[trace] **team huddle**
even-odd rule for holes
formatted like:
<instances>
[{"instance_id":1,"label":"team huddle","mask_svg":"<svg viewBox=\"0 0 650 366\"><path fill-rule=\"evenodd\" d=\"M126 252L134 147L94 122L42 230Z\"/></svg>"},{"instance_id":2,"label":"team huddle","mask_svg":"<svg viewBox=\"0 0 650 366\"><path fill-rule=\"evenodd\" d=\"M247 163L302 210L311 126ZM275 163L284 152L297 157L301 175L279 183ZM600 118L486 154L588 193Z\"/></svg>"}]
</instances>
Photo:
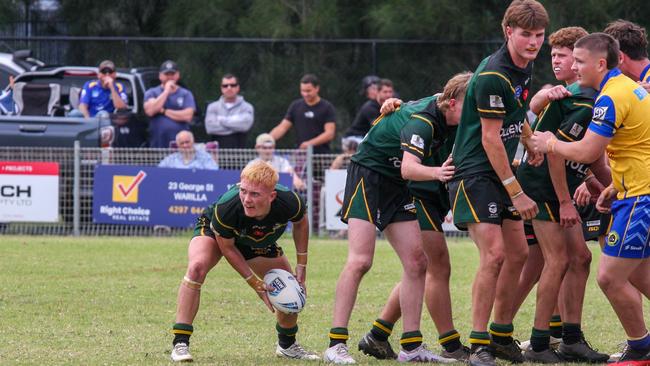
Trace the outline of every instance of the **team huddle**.
<instances>
[{"instance_id":1,"label":"team huddle","mask_svg":"<svg viewBox=\"0 0 650 366\"><path fill-rule=\"evenodd\" d=\"M650 360L650 337L644 321L641 294L650 299L650 103L650 72L645 29L623 19L610 23L603 32L589 34L581 27L560 28L549 36L553 73L560 84L531 95L532 65L544 42L549 19L545 8L535 0L513 0L502 19L505 45L480 63L474 73L465 72L452 76L440 93L411 102L388 98L348 167L341 219L348 224L348 257L337 283L329 345L322 356L327 363L350 364L356 363L348 346L348 326L361 280L372 266L377 228L383 232L399 258L404 271L381 312L357 345L360 352L381 359L396 359L401 362L467 362L475 366L496 366L496 357L515 363L609 362L611 356L595 351L586 340L582 328L582 309L591 259L586 240L600 240L602 251L596 280L616 313L628 338L624 352L616 358L621 362ZM274 289L259 278L276 267L293 273L304 287L307 268L309 227L302 198L279 184L277 171L264 162L252 162L241 172L241 181L202 213L190 243L188 268L179 289L172 355L173 361L192 361L189 348L203 280L223 255L273 312L267 293ZM455 226L468 232L479 251L479 263L472 289L472 326L467 347L453 323L449 285L451 265L441 222L451 208ZM298 314L277 311L277 356L315 361L322 357L296 343ZM537 282L535 317L529 341L521 344L513 339L513 321L523 301ZM423 302L436 326L443 353L435 354L424 345L420 325ZM282 234L290 221L297 255L295 272L276 241ZM388 340L399 317L403 328L397 353Z\"/></svg>"}]
</instances>

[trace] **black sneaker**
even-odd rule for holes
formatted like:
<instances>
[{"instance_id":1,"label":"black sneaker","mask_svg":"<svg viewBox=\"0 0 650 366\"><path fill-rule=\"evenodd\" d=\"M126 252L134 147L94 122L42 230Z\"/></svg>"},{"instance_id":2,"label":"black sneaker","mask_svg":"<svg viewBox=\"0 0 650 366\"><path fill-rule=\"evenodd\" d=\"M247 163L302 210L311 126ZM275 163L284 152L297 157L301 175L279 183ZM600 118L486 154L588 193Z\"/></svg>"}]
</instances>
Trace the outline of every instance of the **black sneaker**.
<instances>
[{"instance_id":1,"label":"black sneaker","mask_svg":"<svg viewBox=\"0 0 650 366\"><path fill-rule=\"evenodd\" d=\"M396 359L397 357L396 353L392 349L391 344L387 341L383 341L377 340L371 332L368 332L360 341L358 345L358 349L367 355L374 357L378 359Z\"/></svg>"},{"instance_id":2,"label":"black sneaker","mask_svg":"<svg viewBox=\"0 0 650 366\"><path fill-rule=\"evenodd\" d=\"M466 346L462 346L453 352L449 352L444 349L441 353L442 357L455 359L455 360L463 362L467 362L471 353L470 348Z\"/></svg>"},{"instance_id":3,"label":"black sneaker","mask_svg":"<svg viewBox=\"0 0 650 366\"><path fill-rule=\"evenodd\" d=\"M469 357L469 366L496 366L496 361L494 356L488 346L479 346L476 350L471 353Z\"/></svg>"},{"instance_id":4,"label":"black sneaker","mask_svg":"<svg viewBox=\"0 0 650 366\"><path fill-rule=\"evenodd\" d=\"M489 344L495 357L515 363L522 363L524 360L519 344L519 341L515 340L505 345L502 345L493 341Z\"/></svg>"},{"instance_id":5,"label":"black sneaker","mask_svg":"<svg viewBox=\"0 0 650 366\"><path fill-rule=\"evenodd\" d=\"M557 364L565 362L565 361L554 349L550 348L539 352L530 349L523 352L523 358L527 361L533 363L553 364Z\"/></svg>"},{"instance_id":6,"label":"black sneaker","mask_svg":"<svg viewBox=\"0 0 650 366\"><path fill-rule=\"evenodd\" d=\"M609 360L610 356L607 354L597 352L597 350L593 349L589 343L584 338L576 343L568 345L562 342L559 347L558 352L567 362L592 363L605 363Z\"/></svg>"},{"instance_id":7,"label":"black sneaker","mask_svg":"<svg viewBox=\"0 0 650 366\"><path fill-rule=\"evenodd\" d=\"M646 349L646 350L639 351L627 346L623 352L618 362L633 361L641 361L650 360L650 350Z\"/></svg>"}]
</instances>

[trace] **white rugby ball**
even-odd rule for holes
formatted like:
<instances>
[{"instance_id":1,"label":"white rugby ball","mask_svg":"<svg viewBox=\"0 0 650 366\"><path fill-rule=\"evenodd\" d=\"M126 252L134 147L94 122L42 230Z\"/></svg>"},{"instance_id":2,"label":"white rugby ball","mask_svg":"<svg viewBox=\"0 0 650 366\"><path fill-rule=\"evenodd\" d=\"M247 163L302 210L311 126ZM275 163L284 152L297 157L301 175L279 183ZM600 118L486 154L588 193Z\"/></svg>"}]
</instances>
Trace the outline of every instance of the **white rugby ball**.
<instances>
[{"instance_id":1,"label":"white rugby ball","mask_svg":"<svg viewBox=\"0 0 650 366\"><path fill-rule=\"evenodd\" d=\"M281 269L272 269L264 275L264 282L274 288L272 291L267 291L269 299L274 308L283 313L298 313L304 308L306 301L306 294L296 279L291 273Z\"/></svg>"}]
</instances>

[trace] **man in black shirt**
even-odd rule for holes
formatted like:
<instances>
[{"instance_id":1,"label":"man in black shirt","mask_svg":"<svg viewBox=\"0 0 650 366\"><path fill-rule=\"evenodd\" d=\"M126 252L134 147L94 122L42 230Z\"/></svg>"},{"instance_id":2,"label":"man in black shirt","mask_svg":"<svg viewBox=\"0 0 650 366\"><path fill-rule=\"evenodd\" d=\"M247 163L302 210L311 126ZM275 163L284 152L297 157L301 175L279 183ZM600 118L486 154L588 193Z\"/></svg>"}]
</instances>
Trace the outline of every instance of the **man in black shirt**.
<instances>
[{"instance_id":1,"label":"man in black shirt","mask_svg":"<svg viewBox=\"0 0 650 366\"><path fill-rule=\"evenodd\" d=\"M373 122L380 114L380 107L385 101L393 96L394 92L393 83L388 79L381 79L378 84L378 91L376 97L368 100L363 104L351 125L344 134L345 138L352 136L363 138L369 130Z\"/></svg>"},{"instance_id":2,"label":"man in black shirt","mask_svg":"<svg viewBox=\"0 0 650 366\"><path fill-rule=\"evenodd\" d=\"M332 104L319 96L319 80L314 74L306 74L301 78L300 85L300 92L303 98L292 101L285 116L281 122L269 132L277 142L282 137L295 125L296 140L296 146L301 149L306 149L311 145L314 149L314 153L319 153L323 154L330 153L329 142L334 139L336 132L336 121L335 110Z\"/></svg>"}]
</instances>

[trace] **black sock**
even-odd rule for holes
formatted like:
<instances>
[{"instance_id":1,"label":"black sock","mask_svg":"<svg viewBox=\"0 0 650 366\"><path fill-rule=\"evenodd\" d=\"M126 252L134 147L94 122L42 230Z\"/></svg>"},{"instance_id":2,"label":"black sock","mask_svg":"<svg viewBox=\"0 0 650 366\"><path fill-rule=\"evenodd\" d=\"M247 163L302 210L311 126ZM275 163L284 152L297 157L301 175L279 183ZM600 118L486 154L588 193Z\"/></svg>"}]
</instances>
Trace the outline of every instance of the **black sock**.
<instances>
[{"instance_id":1,"label":"black sock","mask_svg":"<svg viewBox=\"0 0 650 366\"><path fill-rule=\"evenodd\" d=\"M448 352L453 352L462 347L462 343L460 341L460 334L454 329L446 333L440 335L438 339L439 344Z\"/></svg>"},{"instance_id":2,"label":"black sock","mask_svg":"<svg viewBox=\"0 0 650 366\"><path fill-rule=\"evenodd\" d=\"M490 343L490 336L488 332L471 331L470 335L469 340L471 346L471 350L472 352L476 351L479 347L484 346L488 346Z\"/></svg>"},{"instance_id":3,"label":"black sock","mask_svg":"<svg viewBox=\"0 0 650 366\"><path fill-rule=\"evenodd\" d=\"M562 339L564 343L568 345L570 344L574 344L580 341L583 337L580 324L572 323L563 323L563 330Z\"/></svg>"},{"instance_id":4,"label":"black sock","mask_svg":"<svg viewBox=\"0 0 650 366\"><path fill-rule=\"evenodd\" d=\"M550 336L551 336L558 339L563 337L563 325L562 321L561 316L556 314L557 315L553 315L549 323Z\"/></svg>"},{"instance_id":5,"label":"black sock","mask_svg":"<svg viewBox=\"0 0 650 366\"><path fill-rule=\"evenodd\" d=\"M536 352L540 352L549 349L550 335L550 330L540 330L533 327L531 334L530 342L532 349Z\"/></svg>"},{"instance_id":6,"label":"black sock","mask_svg":"<svg viewBox=\"0 0 650 366\"><path fill-rule=\"evenodd\" d=\"M383 341L387 341L391 334L394 324L383 320L379 318L374 321L371 331L370 331L377 340Z\"/></svg>"},{"instance_id":7,"label":"black sock","mask_svg":"<svg viewBox=\"0 0 650 366\"><path fill-rule=\"evenodd\" d=\"M346 343L349 337L347 328L338 327L336 328L331 328L329 334L330 344L329 342L329 347L332 347L340 343Z\"/></svg>"},{"instance_id":8,"label":"black sock","mask_svg":"<svg viewBox=\"0 0 650 366\"><path fill-rule=\"evenodd\" d=\"M503 345L507 345L513 342L512 334L513 336L514 327L512 323L508 324L499 324L494 322L490 324L489 331L493 341L498 344Z\"/></svg>"},{"instance_id":9,"label":"black sock","mask_svg":"<svg viewBox=\"0 0 650 366\"><path fill-rule=\"evenodd\" d=\"M193 326L189 324L175 323L173 326L172 333L174 334L173 345L175 345L178 343L186 343L189 347L189 339L193 332Z\"/></svg>"},{"instance_id":10,"label":"black sock","mask_svg":"<svg viewBox=\"0 0 650 366\"><path fill-rule=\"evenodd\" d=\"M295 343L296 339L296 334L298 330L298 326L297 325L291 328L284 328L280 326L280 325L276 323L276 328L278 335L278 344L284 349L288 348Z\"/></svg>"},{"instance_id":11,"label":"black sock","mask_svg":"<svg viewBox=\"0 0 650 366\"><path fill-rule=\"evenodd\" d=\"M404 332L400 340L400 344L403 349L407 351L411 351L419 347L422 343L422 335L420 331L416 330L417 331Z\"/></svg>"}]
</instances>

